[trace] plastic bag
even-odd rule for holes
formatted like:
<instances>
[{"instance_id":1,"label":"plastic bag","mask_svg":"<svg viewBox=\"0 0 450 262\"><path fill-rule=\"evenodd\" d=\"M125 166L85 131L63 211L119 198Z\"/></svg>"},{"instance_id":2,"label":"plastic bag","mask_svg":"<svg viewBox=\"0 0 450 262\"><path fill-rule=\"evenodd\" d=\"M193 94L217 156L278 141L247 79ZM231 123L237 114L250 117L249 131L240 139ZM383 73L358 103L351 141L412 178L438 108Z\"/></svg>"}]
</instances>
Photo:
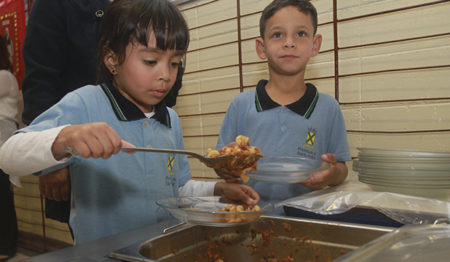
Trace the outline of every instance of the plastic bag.
<instances>
[{"instance_id":1,"label":"plastic bag","mask_svg":"<svg viewBox=\"0 0 450 262\"><path fill-rule=\"evenodd\" d=\"M274 207L278 207L286 206L300 209L322 215L332 215L346 212L355 207L362 207L375 209L392 219L403 224L432 224L439 220L449 221L450 217L450 202L433 199L412 196L386 192L379 192L371 191L365 184L348 181L341 185L321 190L316 191L280 202Z\"/></svg>"}]
</instances>

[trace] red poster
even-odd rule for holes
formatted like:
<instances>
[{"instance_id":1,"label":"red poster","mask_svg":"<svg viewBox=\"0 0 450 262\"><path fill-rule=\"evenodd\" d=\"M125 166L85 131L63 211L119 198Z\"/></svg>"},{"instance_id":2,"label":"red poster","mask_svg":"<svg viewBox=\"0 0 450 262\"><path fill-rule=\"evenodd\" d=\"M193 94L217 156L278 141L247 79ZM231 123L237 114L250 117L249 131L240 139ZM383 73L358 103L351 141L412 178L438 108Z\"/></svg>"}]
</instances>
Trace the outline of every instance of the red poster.
<instances>
[{"instance_id":1,"label":"red poster","mask_svg":"<svg viewBox=\"0 0 450 262\"><path fill-rule=\"evenodd\" d=\"M8 46L13 64L13 72L17 79L20 87L24 74L24 66L22 54L22 48L25 36L26 29L25 24L25 5L24 0L0 0L0 35L5 36L8 42Z\"/></svg>"}]
</instances>

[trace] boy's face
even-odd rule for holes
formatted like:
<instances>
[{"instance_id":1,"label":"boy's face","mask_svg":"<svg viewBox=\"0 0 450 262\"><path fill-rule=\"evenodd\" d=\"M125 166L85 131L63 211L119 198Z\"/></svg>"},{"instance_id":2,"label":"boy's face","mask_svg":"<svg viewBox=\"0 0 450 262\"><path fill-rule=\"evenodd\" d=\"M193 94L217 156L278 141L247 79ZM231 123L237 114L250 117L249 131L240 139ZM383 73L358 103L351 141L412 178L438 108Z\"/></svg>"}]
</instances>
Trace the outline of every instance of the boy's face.
<instances>
[{"instance_id":1,"label":"boy's face","mask_svg":"<svg viewBox=\"0 0 450 262\"><path fill-rule=\"evenodd\" d=\"M120 65L118 65L114 55L105 58L105 62L108 67L109 61L113 63L117 72L114 76L114 82L117 88L128 100L132 102L145 113L151 112L154 105L158 104L168 93L173 86L178 72L178 66L182 58L182 52L178 50L162 50L156 47L156 38L152 32L148 43L148 47L136 42L128 44L126 51L126 56L124 62Z\"/></svg>"},{"instance_id":2,"label":"boy's face","mask_svg":"<svg viewBox=\"0 0 450 262\"><path fill-rule=\"evenodd\" d=\"M318 54L322 40L321 35L314 35L314 30L311 17L301 12L296 7L288 6L277 11L271 18L267 20L264 39L260 38L256 39L256 49L259 57L263 59L267 59L269 64L270 69L276 73L283 75L290 75L303 74L310 58Z\"/></svg>"}]
</instances>

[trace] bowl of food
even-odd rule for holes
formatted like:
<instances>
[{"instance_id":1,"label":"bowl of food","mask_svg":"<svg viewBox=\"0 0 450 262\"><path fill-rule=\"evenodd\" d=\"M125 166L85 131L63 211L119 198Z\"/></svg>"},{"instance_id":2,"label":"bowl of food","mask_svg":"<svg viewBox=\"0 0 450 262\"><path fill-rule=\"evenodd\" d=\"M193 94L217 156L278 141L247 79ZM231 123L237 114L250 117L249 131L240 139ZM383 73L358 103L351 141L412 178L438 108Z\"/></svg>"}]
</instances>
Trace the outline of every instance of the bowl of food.
<instances>
[{"instance_id":1,"label":"bowl of food","mask_svg":"<svg viewBox=\"0 0 450 262\"><path fill-rule=\"evenodd\" d=\"M168 198L156 201L156 203L171 213L176 219L189 224L209 226L224 227L239 225L249 223L256 220L262 215L271 210L270 205L266 205L263 207L256 205L252 207L238 204L227 203L220 197L180 197L176 198Z\"/></svg>"}]
</instances>

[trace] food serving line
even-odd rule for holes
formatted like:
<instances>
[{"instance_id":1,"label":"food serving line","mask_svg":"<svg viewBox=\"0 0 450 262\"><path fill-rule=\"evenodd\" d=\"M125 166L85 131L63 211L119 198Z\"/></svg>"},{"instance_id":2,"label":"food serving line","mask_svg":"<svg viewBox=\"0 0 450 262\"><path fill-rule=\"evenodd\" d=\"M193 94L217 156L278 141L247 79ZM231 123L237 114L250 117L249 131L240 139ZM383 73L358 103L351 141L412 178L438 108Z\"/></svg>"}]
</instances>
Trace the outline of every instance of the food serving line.
<instances>
[{"instance_id":1,"label":"food serving line","mask_svg":"<svg viewBox=\"0 0 450 262\"><path fill-rule=\"evenodd\" d=\"M247 228L253 226L223 227L184 226L166 234L162 234L163 230L179 223L176 219L108 237L56 251L29 258L23 261L42 262L73 262L116 261L120 260L131 261L158 261L164 256L167 260L162 261L195 261L188 258L195 258L199 261L215 261L208 258L207 252L210 247L206 237L214 238L228 236L228 242L221 239L222 246L209 252L224 251L234 259L223 261L252 261L246 258L255 258L254 262L259 260L256 255L252 255L253 249L264 249L264 245L259 243L254 247L237 244L232 242L240 242L245 238L249 238ZM306 246L305 250L296 254L305 258L312 255L312 260L317 254L327 258L335 258L389 232L395 228L362 225L286 217L282 216L264 216L257 220L259 224L255 227L262 231L270 231L268 226L273 227L275 236L270 237L271 244L279 257L285 258L296 249L295 245ZM184 253L182 248L192 248L191 252ZM202 256L204 260L199 260L198 254ZM314 240L313 244L307 241Z\"/></svg>"},{"instance_id":2,"label":"food serving line","mask_svg":"<svg viewBox=\"0 0 450 262\"><path fill-rule=\"evenodd\" d=\"M315 192L282 202L277 205L260 203L258 209L231 211L223 208L229 204L221 202L220 197L193 197L162 199L156 203L171 213L176 219L82 244L30 258L24 261L132 261L196 261L200 262L249 261L347 261L444 261L450 254L450 228L448 219L450 215L450 202L383 192L376 192L357 181L348 181L342 185ZM272 182L297 183L309 177L309 173L324 169L320 162L294 160L290 158L282 158L263 157L258 163L258 169L248 172L250 179ZM403 225L405 224L426 224L424 225Z\"/></svg>"},{"instance_id":3,"label":"food serving line","mask_svg":"<svg viewBox=\"0 0 450 262\"><path fill-rule=\"evenodd\" d=\"M235 227L209 227L194 225L185 225L167 233L163 234L164 230L178 224L178 220L172 220L111 236L83 244L29 258L22 261L41 262L54 262L138 261L258 261L267 254L271 254L280 261L351 261L370 261L371 256L379 256L377 261L400 261L399 258L410 252L414 255L411 259L401 261L425 261L430 258L434 261L445 261L449 254L449 245L450 227L446 225L405 227L397 228L299 218L283 216L273 216L269 214L264 216L252 223ZM220 254L223 260L212 260L216 254ZM422 247L426 243L429 253ZM291 256L294 260L282 260ZM403 248L395 250L395 246Z\"/></svg>"}]
</instances>

